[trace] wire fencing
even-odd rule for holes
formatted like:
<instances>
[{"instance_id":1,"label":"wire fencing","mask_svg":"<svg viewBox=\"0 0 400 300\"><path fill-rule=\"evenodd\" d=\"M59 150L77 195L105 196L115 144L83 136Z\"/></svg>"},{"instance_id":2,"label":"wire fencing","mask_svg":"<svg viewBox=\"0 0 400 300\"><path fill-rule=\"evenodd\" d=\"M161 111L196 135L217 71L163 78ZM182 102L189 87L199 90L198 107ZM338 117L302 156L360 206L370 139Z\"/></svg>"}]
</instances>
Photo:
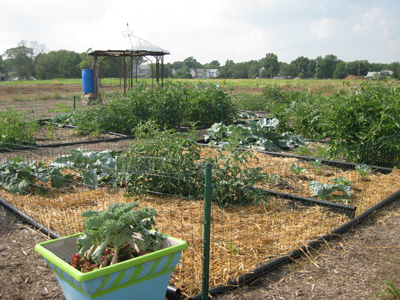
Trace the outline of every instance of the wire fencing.
<instances>
[{"instance_id":1,"label":"wire fencing","mask_svg":"<svg viewBox=\"0 0 400 300\"><path fill-rule=\"evenodd\" d=\"M330 232L400 189L399 170L335 161L331 161L254 152L233 151L204 147L200 148L200 155L194 159L184 155L178 159L166 157L142 156L137 152L88 151L77 149L67 151L63 149L26 147L17 149L7 148L0 152L0 163L1 180L0 197L16 207L35 220L62 236L83 231L81 213L89 209L104 210L112 203L132 201L138 201L139 205L154 208L157 212L156 224L161 232L185 240L190 247L183 253L181 264L175 268L170 284L180 289L189 297L224 284L263 265L287 254Z\"/></svg>"}]
</instances>

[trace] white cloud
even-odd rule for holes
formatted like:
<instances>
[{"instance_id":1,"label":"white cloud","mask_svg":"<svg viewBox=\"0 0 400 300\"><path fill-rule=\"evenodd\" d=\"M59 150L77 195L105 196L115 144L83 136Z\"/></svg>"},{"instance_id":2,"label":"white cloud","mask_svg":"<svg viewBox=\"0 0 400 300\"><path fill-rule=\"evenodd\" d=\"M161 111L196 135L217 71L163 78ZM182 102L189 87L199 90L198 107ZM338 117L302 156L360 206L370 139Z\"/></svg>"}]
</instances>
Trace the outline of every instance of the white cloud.
<instances>
[{"instance_id":1,"label":"white cloud","mask_svg":"<svg viewBox=\"0 0 400 300\"><path fill-rule=\"evenodd\" d=\"M352 29L352 31L357 32L361 31L362 29L362 27L359 23L355 25Z\"/></svg>"},{"instance_id":2,"label":"white cloud","mask_svg":"<svg viewBox=\"0 0 400 300\"><path fill-rule=\"evenodd\" d=\"M362 23L357 23L352 29L353 32L366 33L370 35L370 37L377 33L385 37L390 36L391 27L396 25L396 21L392 19L389 11L385 11L380 7L373 7L368 11L361 15L361 19Z\"/></svg>"},{"instance_id":3,"label":"white cloud","mask_svg":"<svg viewBox=\"0 0 400 300\"><path fill-rule=\"evenodd\" d=\"M364 14L363 15L364 22L369 23L375 23L378 18L382 15L382 8L378 7L374 7L369 11Z\"/></svg>"},{"instance_id":4,"label":"white cloud","mask_svg":"<svg viewBox=\"0 0 400 300\"><path fill-rule=\"evenodd\" d=\"M390 41L388 47L387 51L389 55L398 54L400 51L400 41Z\"/></svg>"},{"instance_id":5,"label":"white cloud","mask_svg":"<svg viewBox=\"0 0 400 300\"><path fill-rule=\"evenodd\" d=\"M319 40L324 39L330 36L332 28L332 20L327 18L325 18L313 23L310 27L310 33L312 37Z\"/></svg>"},{"instance_id":6,"label":"white cloud","mask_svg":"<svg viewBox=\"0 0 400 300\"><path fill-rule=\"evenodd\" d=\"M53 51L64 49L79 52L86 51L89 47L98 48L118 44L127 22L134 34L170 51L172 55L166 57L166 62L182 61L191 55L203 64L218 59L222 65L228 58L238 62L261 59L267 53L274 53L283 61L289 62L300 56L311 58L332 53L344 60L367 59L374 61L398 60L398 47L396 43L400 40L400 33L397 18L400 13L400 0L389 0L378 2L378 0L338 1L321 0L316 4L314 0L287 0L283 1L271 0L206 0L198 1L176 0L155 0L151 3L129 1L122 4L114 0L71 0L67 2L40 0L0 0L0 54L9 48L15 47L20 40L37 41ZM382 46L393 52L392 56L387 55L382 57Z\"/></svg>"}]
</instances>

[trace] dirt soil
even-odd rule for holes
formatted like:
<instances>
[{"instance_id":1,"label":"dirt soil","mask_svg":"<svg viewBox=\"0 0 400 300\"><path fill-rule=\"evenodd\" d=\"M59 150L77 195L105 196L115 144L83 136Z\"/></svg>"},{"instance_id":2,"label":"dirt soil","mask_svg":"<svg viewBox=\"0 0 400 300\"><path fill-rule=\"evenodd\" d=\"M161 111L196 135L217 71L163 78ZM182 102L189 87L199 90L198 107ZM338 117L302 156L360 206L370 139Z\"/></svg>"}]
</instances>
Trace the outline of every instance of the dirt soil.
<instances>
[{"instance_id":1,"label":"dirt soil","mask_svg":"<svg viewBox=\"0 0 400 300\"><path fill-rule=\"evenodd\" d=\"M6 101L8 102L17 99L31 100L38 99L41 97L48 96L56 93L62 96L73 95L73 94L80 95L82 92L82 85L78 84L63 84L56 83L52 84L30 84L8 85L4 85L0 86L0 102Z\"/></svg>"}]
</instances>

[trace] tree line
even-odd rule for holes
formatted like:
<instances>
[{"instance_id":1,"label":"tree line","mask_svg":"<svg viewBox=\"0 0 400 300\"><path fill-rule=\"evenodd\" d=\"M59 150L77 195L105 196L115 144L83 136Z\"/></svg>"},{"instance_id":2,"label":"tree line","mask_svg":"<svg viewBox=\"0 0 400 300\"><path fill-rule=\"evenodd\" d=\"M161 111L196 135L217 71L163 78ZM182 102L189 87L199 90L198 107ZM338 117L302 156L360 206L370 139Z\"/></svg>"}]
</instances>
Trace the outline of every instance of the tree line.
<instances>
[{"instance_id":1,"label":"tree line","mask_svg":"<svg viewBox=\"0 0 400 300\"><path fill-rule=\"evenodd\" d=\"M332 54L311 59L301 56L290 62L280 62L277 55L273 53L267 53L262 59L236 63L232 60L227 60L223 66L217 59L203 65L191 56L182 61L164 64L163 72L164 77L179 78L191 78L190 69L202 68L209 69L219 69L219 78L245 79L250 78L274 78L278 77L285 78L326 78L343 79L349 75L364 76L370 71L393 70L393 78L400 78L400 62L394 62L390 64L376 63L371 63L366 60L359 60L348 62L341 60L336 56ZM80 53L68 50L46 51L46 46L35 41L28 42L23 40L14 48L7 49L4 54L0 55L0 75L5 76L11 76L29 79L33 77L40 79L69 78L81 78L81 69L91 69L93 65L93 57L88 55L88 51ZM122 75L123 69L120 62L115 59L104 59L100 65L101 78L117 78Z\"/></svg>"}]
</instances>

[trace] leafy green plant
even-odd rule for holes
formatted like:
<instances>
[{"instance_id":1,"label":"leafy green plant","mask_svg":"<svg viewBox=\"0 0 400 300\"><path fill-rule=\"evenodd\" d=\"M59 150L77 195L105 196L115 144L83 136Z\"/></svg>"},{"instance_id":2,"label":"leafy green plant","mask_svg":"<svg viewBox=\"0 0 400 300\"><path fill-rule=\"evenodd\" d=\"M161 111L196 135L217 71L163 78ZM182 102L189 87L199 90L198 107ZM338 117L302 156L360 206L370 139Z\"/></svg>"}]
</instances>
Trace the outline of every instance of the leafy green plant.
<instances>
[{"instance_id":1,"label":"leafy green plant","mask_svg":"<svg viewBox=\"0 0 400 300\"><path fill-rule=\"evenodd\" d=\"M228 91L218 88L217 85L208 85L196 88L192 85L186 84L176 84L168 82L162 87L149 88L146 84L138 83L124 95L120 94L114 95L111 101L106 104L100 104L86 109L77 113L73 120L73 124L82 130L110 131L125 134L131 134L134 129L140 124L147 121L154 121L161 129L176 129L182 126L187 126L193 122L197 122L198 126L202 126L212 124L222 119L226 122L233 122L237 116L235 107L232 101L231 95Z\"/></svg>"},{"instance_id":2,"label":"leafy green plant","mask_svg":"<svg viewBox=\"0 0 400 300\"><path fill-rule=\"evenodd\" d=\"M336 185L340 185L349 186L353 183L352 182L351 180L347 180L342 176L341 176L337 178L333 178L332 180Z\"/></svg>"},{"instance_id":3,"label":"leafy green plant","mask_svg":"<svg viewBox=\"0 0 400 300\"><path fill-rule=\"evenodd\" d=\"M204 170L207 163L213 164L212 178L213 186L212 194L213 200L220 205L238 204L256 201L257 192L252 186L266 179L268 175L261 173L261 168L249 168L246 164L250 158L255 158L253 154L237 150L238 141L233 134L231 140L224 148L218 148L215 156L209 155L201 160L200 153L200 146L196 143L194 130L187 134L172 131L159 131L154 123L150 122L139 126L136 132L136 138L127 154L123 167L130 176L126 191L127 195L146 193L150 191L187 197L191 199L203 198L203 191L199 186L204 183Z\"/></svg>"},{"instance_id":4,"label":"leafy green plant","mask_svg":"<svg viewBox=\"0 0 400 300\"><path fill-rule=\"evenodd\" d=\"M46 138L50 140L53 140L54 139L55 129L53 124L49 122L44 123L47 125L45 125L46 131Z\"/></svg>"},{"instance_id":5,"label":"leafy green plant","mask_svg":"<svg viewBox=\"0 0 400 300\"><path fill-rule=\"evenodd\" d=\"M268 181L273 182L277 182L282 181L282 179L279 175L275 174L270 175L267 179Z\"/></svg>"},{"instance_id":6,"label":"leafy green plant","mask_svg":"<svg viewBox=\"0 0 400 300\"><path fill-rule=\"evenodd\" d=\"M310 155L311 151L307 146L300 146L295 149L295 154L301 156L306 156Z\"/></svg>"},{"instance_id":7,"label":"leafy green plant","mask_svg":"<svg viewBox=\"0 0 400 300\"><path fill-rule=\"evenodd\" d=\"M160 249L160 241L166 238L156 230L152 232L152 226L156 224L154 218L158 213L153 209L143 207L139 210L134 210L138 205L137 201L136 202L120 203L111 204L106 211L97 211L89 210L82 213L83 221L84 232L77 240L77 247L79 256L83 256L89 260L91 259L100 265L104 250L109 246L112 250L113 258L110 263L110 265L117 263L118 255L121 249L134 242L141 252L148 253Z\"/></svg>"},{"instance_id":8,"label":"leafy green plant","mask_svg":"<svg viewBox=\"0 0 400 300\"><path fill-rule=\"evenodd\" d=\"M365 178L371 171L372 170L369 166L364 164L365 165L359 165L355 166L355 168L360 176L363 178Z\"/></svg>"},{"instance_id":9,"label":"leafy green plant","mask_svg":"<svg viewBox=\"0 0 400 300\"><path fill-rule=\"evenodd\" d=\"M295 175L299 175L307 170L306 169L306 168L298 166L297 166L294 164L292 164L290 168L290 169Z\"/></svg>"},{"instance_id":10,"label":"leafy green plant","mask_svg":"<svg viewBox=\"0 0 400 300\"><path fill-rule=\"evenodd\" d=\"M322 162L319 160L318 159L310 161L310 164L312 168L316 171L319 171L322 167Z\"/></svg>"},{"instance_id":11,"label":"leafy green plant","mask_svg":"<svg viewBox=\"0 0 400 300\"><path fill-rule=\"evenodd\" d=\"M342 195L333 195L331 196L335 199L344 199L347 201L349 200L351 195L350 190L350 186L345 186L341 184L324 184L317 181L311 181L309 184L309 189L313 192L312 196L320 198L322 200L326 200L326 198L330 195L335 192L341 192L344 194Z\"/></svg>"},{"instance_id":12,"label":"leafy green plant","mask_svg":"<svg viewBox=\"0 0 400 300\"><path fill-rule=\"evenodd\" d=\"M72 125L76 124L77 122L75 119L75 118L78 113L77 111L72 111L74 112L68 112L60 114L58 114L50 119L50 122L53 123L58 124L59 127L62 127L67 124Z\"/></svg>"},{"instance_id":13,"label":"leafy green plant","mask_svg":"<svg viewBox=\"0 0 400 300\"><path fill-rule=\"evenodd\" d=\"M268 120L264 118L257 121L252 120L246 121L248 127L241 125L242 124L226 126L221 123L216 123L207 130L208 135L204 135L205 141L211 140L211 144L214 145L223 146L229 143L231 137L235 135L239 142L238 146L242 148L249 148L257 150L276 151L289 150L293 150L295 146L304 146L305 142L303 139L290 133L278 134L280 133L275 132L275 128L279 123L279 119L274 119Z\"/></svg>"},{"instance_id":14,"label":"leafy green plant","mask_svg":"<svg viewBox=\"0 0 400 300\"><path fill-rule=\"evenodd\" d=\"M252 189L251 187L268 179L268 175L261 172L262 168L250 168L246 166L249 159L257 159L252 153L247 151L243 152L237 149L237 143L232 140L225 146L217 149L217 155L214 157L209 157L203 160L202 163L210 163L214 165L213 172L213 185L212 196L214 201L221 205L235 205L261 201L263 197L256 189Z\"/></svg>"},{"instance_id":15,"label":"leafy green plant","mask_svg":"<svg viewBox=\"0 0 400 300\"><path fill-rule=\"evenodd\" d=\"M96 189L100 182L108 184L114 185L122 175L119 172L117 168L117 157L113 151L109 150L101 151L102 152L77 149L72 149L68 151L72 154L61 156L54 160L50 165L61 169L66 168L75 170L83 176L83 182L91 189Z\"/></svg>"},{"instance_id":16,"label":"leafy green plant","mask_svg":"<svg viewBox=\"0 0 400 300\"><path fill-rule=\"evenodd\" d=\"M254 119L258 118L259 115L258 114L251 111L246 111L242 112L239 112L238 114L238 118L243 119Z\"/></svg>"},{"instance_id":17,"label":"leafy green plant","mask_svg":"<svg viewBox=\"0 0 400 300\"><path fill-rule=\"evenodd\" d=\"M228 249L229 249L232 255L236 255L238 254L238 250L236 246L234 245L232 241L228 244Z\"/></svg>"},{"instance_id":18,"label":"leafy green plant","mask_svg":"<svg viewBox=\"0 0 400 300\"><path fill-rule=\"evenodd\" d=\"M185 196L194 199L202 196L202 190L194 187L204 180L200 174L200 146L197 145L195 133L193 129L186 133L177 132L173 130L160 131L156 123L148 122L138 125L135 135L135 139L130 148L119 161L119 168L130 174L127 180L128 184L126 191L127 195L134 195L146 193L149 191Z\"/></svg>"},{"instance_id":19,"label":"leafy green plant","mask_svg":"<svg viewBox=\"0 0 400 300\"><path fill-rule=\"evenodd\" d=\"M0 111L0 147L15 147L21 145L34 145L35 143L33 133L38 129L38 124L35 120L31 119L26 121L22 113L15 111L8 107L7 107L5 111Z\"/></svg>"},{"instance_id":20,"label":"leafy green plant","mask_svg":"<svg viewBox=\"0 0 400 300\"><path fill-rule=\"evenodd\" d=\"M40 181L44 183L51 182L51 186L55 188L59 188L63 185L65 180L71 177L69 174L65 175L61 175L61 168L53 166L46 166L41 162L37 162L33 161L29 162L23 161L23 157L15 156L11 161L4 159L0 166L0 183L9 193L24 195L28 193L30 189L34 192L41 194L44 192L43 187L38 186L36 183Z\"/></svg>"}]
</instances>

